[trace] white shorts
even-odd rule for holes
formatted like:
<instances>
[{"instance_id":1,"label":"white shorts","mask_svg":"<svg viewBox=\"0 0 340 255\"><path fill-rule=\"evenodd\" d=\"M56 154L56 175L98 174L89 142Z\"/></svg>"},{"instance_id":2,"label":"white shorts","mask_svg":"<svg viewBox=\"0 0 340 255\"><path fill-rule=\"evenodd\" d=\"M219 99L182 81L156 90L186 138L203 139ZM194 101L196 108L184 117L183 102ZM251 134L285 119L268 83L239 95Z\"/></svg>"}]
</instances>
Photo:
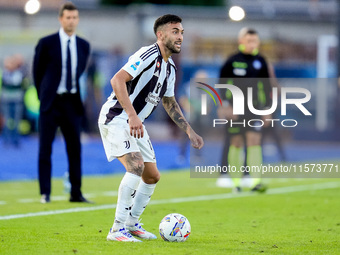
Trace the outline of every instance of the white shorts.
<instances>
[{"instance_id":1,"label":"white shorts","mask_svg":"<svg viewBox=\"0 0 340 255\"><path fill-rule=\"evenodd\" d=\"M141 152L144 162L156 162L155 153L145 126L143 124L144 132L144 136L141 138L135 138L130 135L130 127L125 119L115 118L109 123L105 125L100 123L98 124L104 148L108 161L112 161L116 158L132 152Z\"/></svg>"}]
</instances>

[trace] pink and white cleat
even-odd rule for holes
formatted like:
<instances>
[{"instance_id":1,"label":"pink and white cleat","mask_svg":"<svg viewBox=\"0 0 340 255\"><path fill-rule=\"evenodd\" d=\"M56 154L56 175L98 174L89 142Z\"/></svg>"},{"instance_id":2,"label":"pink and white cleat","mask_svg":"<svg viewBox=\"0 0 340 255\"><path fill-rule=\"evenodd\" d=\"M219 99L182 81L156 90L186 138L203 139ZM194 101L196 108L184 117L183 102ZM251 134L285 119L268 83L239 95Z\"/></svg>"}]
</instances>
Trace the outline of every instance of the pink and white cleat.
<instances>
[{"instance_id":1,"label":"pink and white cleat","mask_svg":"<svg viewBox=\"0 0 340 255\"><path fill-rule=\"evenodd\" d=\"M124 228L120 229L117 231L113 231L113 229L111 228L107 236L107 240L109 241L113 241L130 242L141 242L141 241L135 238Z\"/></svg>"},{"instance_id":2,"label":"pink and white cleat","mask_svg":"<svg viewBox=\"0 0 340 255\"><path fill-rule=\"evenodd\" d=\"M138 237L142 239L146 239L150 240L153 239L157 239L156 235L155 235L152 233L145 230L142 226L143 224L139 222L132 226L127 225L126 228L130 233L132 235Z\"/></svg>"}]
</instances>

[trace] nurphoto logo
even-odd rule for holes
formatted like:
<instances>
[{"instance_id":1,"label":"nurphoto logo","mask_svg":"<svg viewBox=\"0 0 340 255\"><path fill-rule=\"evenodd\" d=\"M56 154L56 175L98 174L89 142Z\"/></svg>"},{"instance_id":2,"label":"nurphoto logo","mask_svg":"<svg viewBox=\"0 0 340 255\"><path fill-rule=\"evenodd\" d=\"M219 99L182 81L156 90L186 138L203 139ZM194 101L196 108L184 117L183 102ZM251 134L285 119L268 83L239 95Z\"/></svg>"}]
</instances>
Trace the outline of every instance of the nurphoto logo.
<instances>
[{"instance_id":1,"label":"nurphoto logo","mask_svg":"<svg viewBox=\"0 0 340 255\"><path fill-rule=\"evenodd\" d=\"M220 93L226 93L228 89L232 96L232 111L233 115L241 116L245 116L245 106L246 110L255 116L269 116L277 110L279 102L279 95L278 88L274 87L272 89L272 102L271 106L263 109L256 109L254 106L253 87L246 87L246 97L243 91L237 86L229 84L215 84L214 87L211 86L202 82L196 82L205 87L196 87L207 93L201 94L201 115L207 115L208 110L207 95L209 95L217 106L216 100L211 92L206 88L209 88L217 97L222 107L223 105L221 98L217 91L214 88L219 89ZM282 87L280 93L280 102L281 116L287 116L287 105L293 105L299 109L305 116L310 116L312 115L304 105L309 102L311 98L311 94L308 89L296 87ZM218 125L224 125L228 124L232 127L237 125L253 127L262 127L265 121L269 122L272 127L278 122L284 127L294 127L298 125L298 121L295 119L276 119L272 118L246 119L238 119L238 121L234 121L233 119L229 119L214 118L211 126L215 127ZM296 96L292 98L288 95L293 95ZM295 97L299 94L299 98Z\"/></svg>"}]
</instances>

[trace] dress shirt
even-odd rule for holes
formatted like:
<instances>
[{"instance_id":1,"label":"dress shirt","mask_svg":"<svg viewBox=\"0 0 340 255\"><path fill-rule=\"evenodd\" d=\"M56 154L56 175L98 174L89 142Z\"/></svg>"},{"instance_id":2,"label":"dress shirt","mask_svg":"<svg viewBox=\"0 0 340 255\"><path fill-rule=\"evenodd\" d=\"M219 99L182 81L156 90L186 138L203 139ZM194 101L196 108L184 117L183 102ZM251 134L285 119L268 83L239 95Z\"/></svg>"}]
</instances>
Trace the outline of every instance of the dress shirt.
<instances>
[{"instance_id":1,"label":"dress shirt","mask_svg":"<svg viewBox=\"0 0 340 255\"><path fill-rule=\"evenodd\" d=\"M72 84L72 88L70 92L72 93L76 93L77 89L76 88L76 78L77 60L77 56L76 37L74 33L72 36L68 36L63 29L64 28L60 28L59 33L60 41L61 45L62 59L62 73L60 83L57 92L59 94L67 93L66 84L67 62L67 48L68 40L70 40L70 46L69 44L71 56Z\"/></svg>"}]
</instances>

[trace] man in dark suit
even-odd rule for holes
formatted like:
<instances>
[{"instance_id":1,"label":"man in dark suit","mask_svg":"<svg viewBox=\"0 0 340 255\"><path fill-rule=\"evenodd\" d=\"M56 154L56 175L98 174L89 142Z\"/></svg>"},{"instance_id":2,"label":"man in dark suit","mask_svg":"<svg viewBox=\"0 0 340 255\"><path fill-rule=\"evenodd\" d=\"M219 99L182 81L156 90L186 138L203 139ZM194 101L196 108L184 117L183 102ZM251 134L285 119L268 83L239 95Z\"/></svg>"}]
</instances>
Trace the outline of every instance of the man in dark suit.
<instances>
[{"instance_id":1,"label":"man in dark suit","mask_svg":"<svg viewBox=\"0 0 340 255\"><path fill-rule=\"evenodd\" d=\"M59 14L59 21L61 25L59 32L52 34L40 39L35 49L35 53L33 67L33 74L35 83L40 101L39 138L39 179L41 198L41 203L45 203L50 202L51 184L51 164L52 144L59 126L65 140L69 166L69 178L71 186L70 202L90 202L82 196L81 189L81 144L80 140L81 126L81 122L84 114L84 110L80 95L79 79L81 75L85 70L90 51L90 46L87 41L75 35L75 31L79 21L79 14L76 6L68 1L61 8Z\"/></svg>"}]
</instances>

